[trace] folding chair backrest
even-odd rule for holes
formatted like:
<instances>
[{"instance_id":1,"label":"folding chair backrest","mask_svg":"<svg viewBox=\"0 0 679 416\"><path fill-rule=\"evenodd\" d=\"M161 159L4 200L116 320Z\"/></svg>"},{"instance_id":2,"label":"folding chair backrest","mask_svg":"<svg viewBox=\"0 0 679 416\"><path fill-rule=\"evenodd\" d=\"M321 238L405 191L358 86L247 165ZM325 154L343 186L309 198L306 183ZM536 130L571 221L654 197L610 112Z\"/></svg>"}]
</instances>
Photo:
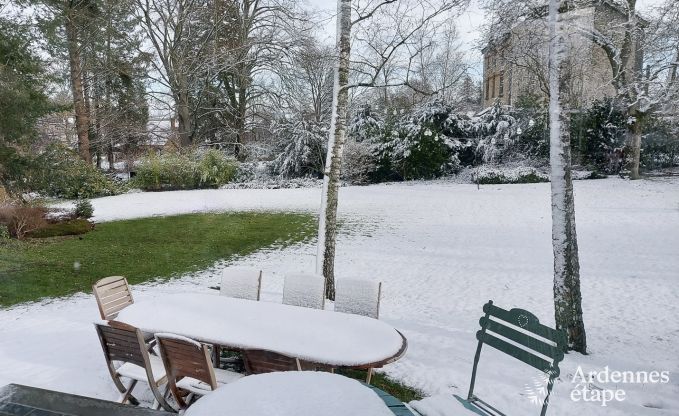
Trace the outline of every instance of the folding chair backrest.
<instances>
[{"instance_id":1,"label":"folding chair backrest","mask_svg":"<svg viewBox=\"0 0 679 416\"><path fill-rule=\"evenodd\" d=\"M537 317L526 310L515 308L508 311L494 305L491 300L482 308L485 314L479 321L481 328L476 334L478 342L468 397L469 402L479 401L486 404L473 394L473 390L482 346L485 344L513 357L546 374L549 378L546 397L543 403L541 415L545 415L553 383L560 373L558 365L563 359L567 346L567 338L565 332L554 329L540 323Z\"/></svg>"},{"instance_id":2,"label":"folding chair backrest","mask_svg":"<svg viewBox=\"0 0 679 416\"><path fill-rule=\"evenodd\" d=\"M120 311L134 302L126 278L121 276L112 276L101 279L93 285L93 292L98 305L102 320L110 320L115 319Z\"/></svg>"},{"instance_id":3,"label":"folding chair backrest","mask_svg":"<svg viewBox=\"0 0 679 416\"><path fill-rule=\"evenodd\" d=\"M163 362L171 389L176 389L176 381L184 377L190 377L203 382L210 386L213 390L217 388L217 384L209 351L207 346L191 339L173 334L168 334L156 333L156 337Z\"/></svg>"},{"instance_id":4,"label":"folding chair backrest","mask_svg":"<svg viewBox=\"0 0 679 416\"><path fill-rule=\"evenodd\" d=\"M366 316L378 319L381 293L381 282L375 282L367 280L345 279L337 279L335 283L335 311Z\"/></svg>"},{"instance_id":5,"label":"folding chair backrest","mask_svg":"<svg viewBox=\"0 0 679 416\"><path fill-rule=\"evenodd\" d=\"M301 364L299 359L274 352L265 350L244 350L242 354L244 361L247 374L258 374L285 371L301 371L302 369Z\"/></svg>"},{"instance_id":6,"label":"folding chair backrest","mask_svg":"<svg viewBox=\"0 0 679 416\"><path fill-rule=\"evenodd\" d=\"M143 368L147 368L148 362L148 358L142 333L136 328L129 325L113 321L107 324L101 323L96 323L95 325L107 362L116 361L135 364Z\"/></svg>"},{"instance_id":7,"label":"folding chair backrest","mask_svg":"<svg viewBox=\"0 0 679 416\"><path fill-rule=\"evenodd\" d=\"M310 274L294 274L292 275L286 275L284 280L283 297L283 303L289 305L313 308L320 309L324 309L325 295L325 279L323 276Z\"/></svg>"},{"instance_id":8,"label":"folding chair backrest","mask_svg":"<svg viewBox=\"0 0 679 416\"><path fill-rule=\"evenodd\" d=\"M261 280L262 274L261 270L249 269L244 269L228 268L223 271L220 289L220 295L231 297L257 301L260 300Z\"/></svg>"}]
</instances>

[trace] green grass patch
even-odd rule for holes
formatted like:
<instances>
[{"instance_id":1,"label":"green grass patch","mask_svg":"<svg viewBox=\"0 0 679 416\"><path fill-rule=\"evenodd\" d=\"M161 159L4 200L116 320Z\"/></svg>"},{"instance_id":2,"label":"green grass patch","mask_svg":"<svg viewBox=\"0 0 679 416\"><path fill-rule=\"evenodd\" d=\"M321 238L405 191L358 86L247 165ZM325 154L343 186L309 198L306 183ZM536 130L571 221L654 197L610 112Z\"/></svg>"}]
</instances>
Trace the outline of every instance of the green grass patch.
<instances>
[{"instance_id":1,"label":"green grass patch","mask_svg":"<svg viewBox=\"0 0 679 416\"><path fill-rule=\"evenodd\" d=\"M417 390L407 386L380 373L374 372L371 381L371 385L375 386L405 403L407 403L413 400L420 400L424 396ZM363 370L356 370L342 369L337 371L337 373L361 381L366 381L367 372Z\"/></svg>"},{"instance_id":2,"label":"green grass patch","mask_svg":"<svg viewBox=\"0 0 679 416\"><path fill-rule=\"evenodd\" d=\"M49 224L46 226L38 229L27 234L27 237L32 238L43 238L85 234L89 232L93 229L93 224L84 219L77 219L53 224Z\"/></svg>"},{"instance_id":3,"label":"green grass patch","mask_svg":"<svg viewBox=\"0 0 679 416\"><path fill-rule=\"evenodd\" d=\"M312 215L285 213L226 213L222 214L197 214L118 221L98 224L93 231L82 236L35 239L24 241L8 240L0 241L0 307L43 298L68 295L81 291L89 292L93 283L103 277L114 275L126 276L131 285L158 278L166 278L207 268L218 260L247 255L263 247L288 245L305 240L315 234L315 220Z\"/></svg>"}]
</instances>

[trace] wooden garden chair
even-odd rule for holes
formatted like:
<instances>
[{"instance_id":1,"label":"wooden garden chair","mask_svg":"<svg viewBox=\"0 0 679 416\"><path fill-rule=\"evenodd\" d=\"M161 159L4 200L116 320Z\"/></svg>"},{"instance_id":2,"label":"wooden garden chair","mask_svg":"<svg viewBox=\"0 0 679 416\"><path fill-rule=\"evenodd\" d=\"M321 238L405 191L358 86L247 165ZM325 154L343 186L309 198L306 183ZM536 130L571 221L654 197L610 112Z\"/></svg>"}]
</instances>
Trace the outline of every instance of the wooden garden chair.
<instances>
[{"instance_id":1,"label":"wooden garden chair","mask_svg":"<svg viewBox=\"0 0 679 416\"><path fill-rule=\"evenodd\" d=\"M244 350L242 353L247 375L285 371L303 371L302 367L303 363L297 358L288 356L271 351L254 349L256 350Z\"/></svg>"},{"instance_id":2,"label":"wooden garden chair","mask_svg":"<svg viewBox=\"0 0 679 416\"><path fill-rule=\"evenodd\" d=\"M119 400L122 404L128 402L138 404L132 393L135 386L140 381L148 384L155 398L153 408L162 408L168 411L175 411L165 400L167 387L162 395L158 389L167 381L165 370L161 358L149 355L146 346L142 333L139 329L123 323L112 321L107 323L96 323L95 327L100 341L110 375L121 394ZM130 380L126 385L120 378L126 378Z\"/></svg>"},{"instance_id":3,"label":"wooden garden chair","mask_svg":"<svg viewBox=\"0 0 679 416\"><path fill-rule=\"evenodd\" d=\"M227 384L242 378L243 374L212 368L209 349L206 345L185 337L172 334L164 334L160 333L156 334L160 355L167 374L168 386L181 410L186 409L189 405L193 397L206 395L221 385Z\"/></svg>"},{"instance_id":4,"label":"wooden garden chair","mask_svg":"<svg viewBox=\"0 0 679 416\"><path fill-rule=\"evenodd\" d=\"M262 270L248 269L244 269L228 268L223 271L220 289L220 295L225 296L256 301L260 300L262 274Z\"/></svg>"},{"instance_id":5,"label":"wooden garden chair","mask_svg":"<svg viewBox=\"0 0 679 416\"><path fill-rule=\"evenodd\" d=\"M335 310L337 312L355 314L370 317L375 319L379 319L379 312L382 283L367 280L349 279L336 279ZM373 372L373 367L367 368L366 383L370 384Z\"/></svg>"},{"instance_id":6,"label":"wooden garden chair","mask_svg":"<svg viewBox=\"0 0 679 416\"><path fill-rule=\"evenodd\" d=\"M121 276L112 276L101 279L93 285L93 292L96 299L102 320L111 320L115 319L120 311L134 302L128 283L125 277Z\"/></svg>"},{"instance_id":7,"label":"wooden garden chair","mask_svg":"<svg viewBox=\"0 0 679 416\"><path fill-rule=\"evenodd\" d=\"M306 307L318 309L324 309L325 295L325 279L322 275L304 274L294 274L292 275L286 275L284 279L283 298L283 304L295 306Z\"/></svg>"},{"instance_id":8,"label":"wooden garden chair","mask_svg":"<svg viewBox=\"0 0 679 416\"><path fill-rule=\"evenodd\" d=\"M545 398L543 402L540 415L545 416L554 382L560 373L558 365L563 359L567 344L567 338L565 332L556 330L540 323L537 317L528 311L521 309L512 309L508 311L498 307L490 301L482 307L485 314L480 320L481 329L476 333L478 344L474 360L469 392L466 400L455 396L464 407L480 415L505 416L503 413L478 397L474 393L477 370L483 345L492 347L521 361L545 373L548 378Z\"/></svg>"}]
</instances>

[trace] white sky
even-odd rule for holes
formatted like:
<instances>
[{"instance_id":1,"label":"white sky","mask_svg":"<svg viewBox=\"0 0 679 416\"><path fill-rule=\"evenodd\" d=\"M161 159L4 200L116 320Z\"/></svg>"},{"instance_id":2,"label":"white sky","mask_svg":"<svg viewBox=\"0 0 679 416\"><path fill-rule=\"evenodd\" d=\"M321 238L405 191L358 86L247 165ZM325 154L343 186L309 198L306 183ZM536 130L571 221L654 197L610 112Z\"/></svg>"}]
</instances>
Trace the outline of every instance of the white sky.
<instances>
[{"instance_id":1,"label":"white sky","mask_svg":"<svg viewBox=\"0 0 679 416\"><path fill-rule=\"evenodd\" d=\"M480 74L471 74L473 75L480 76L482 58L480 52L477 48L481 33L481 26L484 20L484 13L479 6L479 0L470 0L471 4L457 20L457 26L460 39L462 43L462 49L468 53L468 58ZM304 0L309 7L327 13L329 17L324 31L329 39L334 39L335 33L335 22L332 16L336 13L337 5L336 0ZM642 13L649 8L662 3L665 0L637 0L637 9ZM478 62L478 65L474 65L473 62Z\"/></svg>"}]
</instances>

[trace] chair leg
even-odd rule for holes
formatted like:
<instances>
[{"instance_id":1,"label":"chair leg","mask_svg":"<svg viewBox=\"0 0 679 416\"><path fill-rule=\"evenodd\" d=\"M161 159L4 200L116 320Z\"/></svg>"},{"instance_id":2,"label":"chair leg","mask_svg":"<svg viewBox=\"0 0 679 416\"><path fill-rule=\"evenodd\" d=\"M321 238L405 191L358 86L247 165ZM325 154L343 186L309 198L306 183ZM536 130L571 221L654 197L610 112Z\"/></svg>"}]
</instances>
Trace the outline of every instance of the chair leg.
<instances>
[{"instance_id":1,"label":"chair leg","mask_svg":"<svg viewBox=\"0 0 679 416\"><path fill-rule=\"evenodd\" d=\"M167 384L164 391L161 396L159 389L158 391L158 386L150 386L155 399L153 405L154 409L158 410L162 407L165 410L171 412L176 412L176 409L169 405L169 404L166 400L169 388L169 384Z\"/></svg>"},{"instance_id":2,"label":"chair leg","mask_svg":"<svg viewBox=\"0 0 679 416\"><path fill-rule=\"evenodd\" d=\"M154 400L152 406L153 409L156 410L160 410L161 406L162 408L160 401L154 396ZM163 399L167 399L167 394L169 387L169 385L166 385L166 387L163 393Z\"/></svg>"},{"instance_id":3,"label":"chair leg","mask_svg":"<svg viewBox=\"0 0 679 416\"><path fill-rule=\"evenodd\" d=\"M371 367L372 368L368 368L367 372L366 383L369 384L371 383L372 376L373 372L373 368Z\"/></svg>"},{"instance_id":4,"label":"chair leg","mask_svg":"<svg viewBox=\"0 0 679 416\"><path fill-rule=\"evenodd\" d=\"M119 398L119 402L124 404L133 397L131 394L133 390L137 383L137 380L131 380L129 384L125 387L125 392L121 393L120 397Z\"/></svg>"},{"instance_id":5,"label":"chair leg","mask_svg":"<svg viewBox=\"0 0 679 416\"><path fill-rule=\"evenodd\" d=\"M221 348L220 346L215 344L214 346L213 344L213 367L218 368L220 368Z\"/></svg>"}]
</instances>

